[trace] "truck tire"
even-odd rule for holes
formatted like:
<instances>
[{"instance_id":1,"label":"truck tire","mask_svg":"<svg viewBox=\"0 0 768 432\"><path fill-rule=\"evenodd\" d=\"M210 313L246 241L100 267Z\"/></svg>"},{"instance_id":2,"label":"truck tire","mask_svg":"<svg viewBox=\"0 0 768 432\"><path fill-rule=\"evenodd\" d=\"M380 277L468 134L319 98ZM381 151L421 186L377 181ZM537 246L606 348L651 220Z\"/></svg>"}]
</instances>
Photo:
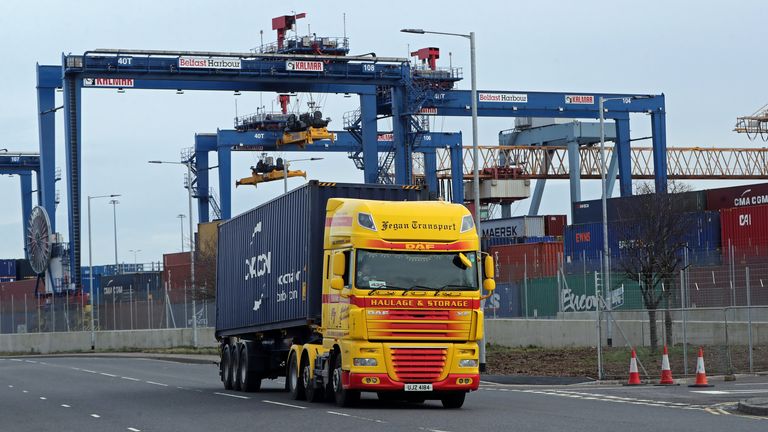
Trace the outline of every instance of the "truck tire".
<instances>
[{"instance_id":1,"label":"truck tire","mask_svg":"<svg viewBox=\"0 0 768 432\"><path fill-rule=\"evenodd\" d=\"M455 393L451 393L444 396L440 399L444 408L449 409L457 409L462 407L465 400L466 392L459 392Z\"/></svg>"},{"instance_id":2,"label":"truck tire","mask_svg":"<svg viewBox=\"0 0 768 432\"><path fill-rule=\"evenodd\" d=\"M295 351L291 351L286 378L286 384L291 398L295 400L305 400L305 391L302 376L302 370L299 369Z\"/></svg>"},{"instance_id":3,"label":"truck tire","mask_svg":"<svg viewBox=\"0 0 768 432\"><path fill-rule=\"evenodd\" d=\"M232 363L230 345L225 345L222 349L221 367L222 371L222 379L224 386L225 390L231 390L233 386L232 377Z\"/></svg>"},{"instance_id":4,"label":"truck tire","mask_svg":"<svg viewBox=\"0 0 768 432\"><path fill-rule=\"evenodd\" d=\"M334 367L332 371L332 379L331 377L334 393L334 398L337 406L344 407L349 407L354 405L360 400L360 391L344 389L342 383L342 360L341 353L337 353L334 357Z\"/></svg>"},{"instance_id":5,"label":"truck tire","mask_svg":"<svg viewBox=\"0 0 768 432\"><path fill-rule=\"evenodd\" d=\"M233 390L240 391L241 389L241 380L240 376L242 371L241 358L241 352L243 348L243 343L238 343L232 347L231 359L232 363L232 380L233 384L232 386Z\"/></svg>"},{"instance_id":6,"label":"truck tire","mask_svg":"<svg viewBox=\"0 0 768 432\"><path fill-rule=\"evenodd\" d=\"M303 356L302 365L302 375L305 391L306 399L310 402L315 403L324 400L324 389L317 386L315 375L311 374L311 366L307 358Z\"/></svg>"},{"instance_id":7,"label":"truck tire","mask_svg":"<svg viewBox=\"0 0 768 432\"><path fill-rule=\"evenodd\" d=\"M244 343L240 353L240 359L239 363L240 367L240 371L238 375L240 383L240 389L245 392L255 392L260 390L261 386L262 378L252 372L255 368L254 364L255 360L255 356L253 354L253 349L250 343Z\"/></svg>"}]
</instances>

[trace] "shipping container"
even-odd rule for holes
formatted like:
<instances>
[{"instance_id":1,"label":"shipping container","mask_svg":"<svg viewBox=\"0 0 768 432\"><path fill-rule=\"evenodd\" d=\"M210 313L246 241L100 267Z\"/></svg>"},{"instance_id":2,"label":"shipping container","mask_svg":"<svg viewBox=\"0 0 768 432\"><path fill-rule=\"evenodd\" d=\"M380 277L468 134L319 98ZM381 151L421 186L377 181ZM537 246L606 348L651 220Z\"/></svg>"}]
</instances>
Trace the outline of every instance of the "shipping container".
<instances>
[{"instance_id":1,"label":"shipping container","mask_svg":"<svg viewBox=\"0 0 768 432\"><path fill-rule=\"evenodd\" d=\"M491 247L488 251L497 264L498 270L496 278L500 283L512 282L522 280L527 274L528 278L552 276L556 275L563 255L563 242L549 242L547 243L530 243Z\"/></svg>"},{"instance_id":2,"label":"shipping container","mask_svg":"<svg viewBox=\"0 0 768 432\"><path fill-rule=\"evenodd\" d=\"M550 236L560 237L564 235L564 230L567 223L567 215L544 215L545 225L545 235Z\"/></svg>"},{"instance_id":3,"label":"shipping container","mask_svg":"<svg viewBox=\"0 0 768 432\"><path fill-rule=\"evenodd\" d=\"M611 198L606 201L607 219L611 221L630 220L637 217L638 206L642 205L643 200L649 199L649 195L633 195L635 196ZM707 210L707 191L694 191L676 194L670 194L671 200L670 205L673 212L678 213L689 213ZM601 223L603 219L602 210L602 199L572 203L572 218L573 224Z\"/></svg>"},{"instance_id":4,"label":"shipping container","mask_svg":"<svg viewBox=\"0 0 768 432\"><path fill-rule=\"evenodd\" d=\"M2 259L0 262L0 278L17 278L16 263L16 259Z\"/></svg>"},{"instance_id":5,"label":"shipping container","mask_svg":"<svg viewBox=\"0 0 768 432\"><path fill-rule=\"evenodd\" d=\"M484 310L486 318L513 318L521 316L521 308L520 283L498 283L493 293L485 302Z\"/></svg>"},{"instance_id":6,"label":"shipping container","mask_svg":"<svg viewBox=\"0 0 768 432\"><path fill-rule=\"evenodd\" d=\"M362 184L321 183L313 180L303 186L222 223L219 227L217 268L216 331L217 337L278 329L303 328L311 322L320 322L322 299L322 263L326 204L329 198L355 198L394 201L415 201L429 199L426 188L410 186L393 186ZM294 280L287 287L283 282L286 278Z\"/></svg>"},{"instance_id":7,"label":"shipping container","mask_svg":"<svg viewBox=\"0 0 768 432\"><path fill-rule=\"evenodd\" d=\"M732 245L737 251L756 256L768 256L768 205L762 205L760 206L751 206L723 209L720 212L721 216L722 234L722 244L726 252Z\"/></svg>"},{"instance_id":8,"label":"shipping container","mask_svg":"<svg viewBox=\"0 0 768 432\"><path fill-rule=\"evenodd\" d=\"M19 280L36 278L37 275L32 268L28 260L24 259L17 259L15 264L16 268L16 279Z\"/></svg>"},{"instance_id":9,"label":"shipping container","mask_svg":"<svg viewBox=\"0 0 768 432\"><path fill-rule=\"evenodd\" d=\"M720 216L718 212L704 211L703 212L685 213L681 217L687 229L682 240L686 242L690 251L690 262L701 264L713 264L713 260L719 260L719 252L721 245L721 240L718 234L720 230ZM565 232L564 241L565 261L569 263L586 260L599 262L604 247L603 242L603 223L590 223L567 226ZM631 221L615 221L608 224L608 245L610 256L619 258L623 255L623 251L632 241L637 240L637 224ZM589 270L595 270L594 266Z\"/></svg>"},{"instance_id":10,"label":"shipping container","mask_svg":"<svg viewBox=\"0 0 768 432\"><path fill-rule=\"evenodd\" d=\"M707 210L719 210L729 208L737 208L751 206L768 205L768 183L755 184L731 187L725 188L711 189L707 191Z\"/></svg>"},{"instance_id":11,"label":"shipping container","mask_svg":"<svg viewBox=\"0 0 768 432\"><path fill-rule=\"evenodd\" d=\"M101 276L100 285L100 289L94 300L98 300L100 303L137 301L138 300L142 301L148 298L152 300L158 300L164 298L165 293L162 289L161 278L160 272L142 272L140 273L129 273L117 275L113 275Z\"/></svg>"},{"instance_id":12,"label":"shipping container","mask_svg":"<svg viewBox=\"0 0 768 432\"><path fill-rule=\"evenodd\" d=\"M163 254L163 286L168 289L168 293L171 300L176 303L183 302L186 296L189 295L188 290L191 286L191 256L190 252L180 252L176 253Z\"/></svg>"},{"instance_id":13,"label":"shipping container","mask_svg":"<svg viewBox=\"0 0 768 432\"><path fill-rule=\"evenodd\" d=\"M515 217L485 220L480 223L482 237L526 237L545 236L545 225L544 216L517 216Z\"/></svg>"}]
</instances>

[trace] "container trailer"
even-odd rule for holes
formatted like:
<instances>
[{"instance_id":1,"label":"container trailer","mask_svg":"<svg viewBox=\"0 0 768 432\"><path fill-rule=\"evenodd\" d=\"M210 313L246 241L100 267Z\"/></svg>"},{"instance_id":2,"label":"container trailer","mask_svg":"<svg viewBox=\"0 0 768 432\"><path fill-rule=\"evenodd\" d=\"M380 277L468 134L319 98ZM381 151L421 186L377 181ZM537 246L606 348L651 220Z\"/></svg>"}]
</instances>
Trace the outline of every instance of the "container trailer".
<instances>
[{"instance_id":1,"label":"container trailer","mask_svg":"<svg viewBox=\"0 0 768 432\"><path fill-rule=\"evenodd\" d=\"M482 290L490 292L495 288L493 259L479 251L479 240L471 214L464 206L429 200L427 190L419 186L395 186L311 182L219 225L217 262L216 333L221 355L219 373L225 389L259 391L262 380L286 376L286 388L293 398L316 402L327 398L344 407L354 404L363 392L376 392L380 399L420 401L437 398L447 408L461 407L468 392L479 389L479 342L483 336Z\"/></svg>"}]
</instances>

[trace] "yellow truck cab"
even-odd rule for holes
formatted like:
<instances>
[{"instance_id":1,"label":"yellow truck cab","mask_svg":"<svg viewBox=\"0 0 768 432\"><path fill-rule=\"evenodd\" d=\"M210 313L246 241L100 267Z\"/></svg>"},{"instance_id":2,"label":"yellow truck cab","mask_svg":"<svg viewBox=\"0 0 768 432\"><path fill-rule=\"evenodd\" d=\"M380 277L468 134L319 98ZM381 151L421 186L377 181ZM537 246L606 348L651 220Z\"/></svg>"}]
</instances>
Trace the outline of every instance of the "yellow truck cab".
<instances>
[{"instance_id":1,"label":"yellow truck cab","mask_svg":"<svg viewBox=\"0 0 768 432\"><path fill-rule=\"evenodd\" d=\"M404 202L334 198L327 201L324 243L324 272L322 292L322 320L316 331L322 335L322 343L292 347L288 375L288 388L296 398L319 399L319 392L332 392L338 405L349 405L358 399L361 391L378 393L380 398L413 400L440 399L445 407L456 408L463 404L466 393L479 387L478 342L483 336L483 313L480 307L482 285L478 268L480 261L479 242L472 216L464 206L438 201ZM493 290L492 263L488 261L485 288ZM300 359L304 359L304 368L300 368Z\"/></svg>"}]
</instances>

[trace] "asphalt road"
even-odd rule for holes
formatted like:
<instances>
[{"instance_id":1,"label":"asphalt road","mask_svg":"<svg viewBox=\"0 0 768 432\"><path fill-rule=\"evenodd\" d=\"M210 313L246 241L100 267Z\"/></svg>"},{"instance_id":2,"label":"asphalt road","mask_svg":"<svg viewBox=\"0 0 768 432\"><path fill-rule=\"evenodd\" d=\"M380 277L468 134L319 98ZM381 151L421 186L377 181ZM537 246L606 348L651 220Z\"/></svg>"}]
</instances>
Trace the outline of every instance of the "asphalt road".
<instances>
[{"instance_id":1,"label":"asphalt road","mask_svg":"<svg viewBox=\"0 0 768 432\"><path fill-rule=\"evenodd\" d=\"M744 379L730 383L718 382L715 388L695 389L684 387L624 387L611 385L517 386L483 383L480 390L469 395L463 409L445 411L437 400L423 404L383 403L367 393L357 408L338 408L333 405L291 401L282 390L283 381L266 381L262 393L242 393L223 390L215 366L135 358L74 357L0 359L0 431L78 431L243 431L247 430L346 431L513 431L678 431L768 431L768 418L744 416L733 409L740 398L768 396L768 377Z\"/></svg>"}]
</instances>

